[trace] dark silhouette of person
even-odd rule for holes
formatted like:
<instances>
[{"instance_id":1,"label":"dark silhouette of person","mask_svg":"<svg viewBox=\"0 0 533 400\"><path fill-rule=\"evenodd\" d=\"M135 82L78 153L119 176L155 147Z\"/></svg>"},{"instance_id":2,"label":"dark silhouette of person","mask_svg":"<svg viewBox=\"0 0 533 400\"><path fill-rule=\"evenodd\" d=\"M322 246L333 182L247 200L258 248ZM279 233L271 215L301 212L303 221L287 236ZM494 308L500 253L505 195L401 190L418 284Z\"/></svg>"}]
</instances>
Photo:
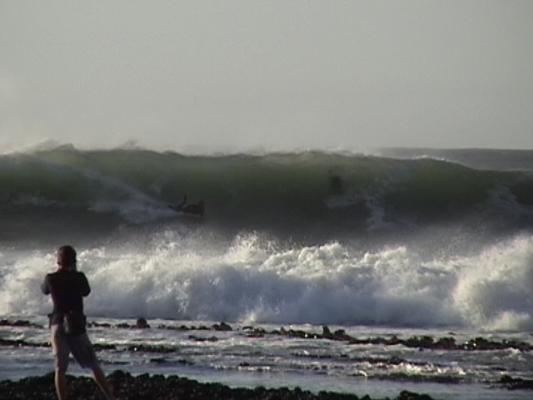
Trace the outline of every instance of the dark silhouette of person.
<instances>
[{"instance_id":1,"label":"dark silhouette of person","mask_svg":"<svg viewBox=\"0 0 533 400\"><path fill-rule=\"evenodd\" d=\"M91 369L93 378L107 400L115 400L111 389L99 364L85 328L85 317L83 313L83 297L88 296L90 292L90 287L85 275L76 268L77 263L76 252L72 246L67 245L59 248L57 252L57 271L47 274L41 287L43 293L51 295L53 303L53 311L49 316L49 321L51 333L51 340L55 361L55 382L56 392L59 400L67 399L66 371L69 363L69 353L71 353L81 367ZM73 314L78 322L76 330L69 328L68 320Z\"/></svg>"},{"instance_id":2,"label":"dark silhouette of person","mask_svg":"<svg viewBox=\"0 0 533 400\"><path fill-rule=\"evenodd\" d=\"M334 195L338 195L343 193L344 191L344 183L342 179L339 175L334 174L329 177L329 193Z\"/></svg>"},{"instance_id":3,"label":"dark silhouette of person","mask_svg":"<svg viewBox=\"0 0 533 400\"><path fill-rule=\"evenodd\" d=\"M203 216L205 211L205 203L202 199L196 203L187 204L187 196L185 193L183 200L180 204L176 205L169 205L169 209L170 208L175 211L193 215Z\"/></svg>"}]
</instances>

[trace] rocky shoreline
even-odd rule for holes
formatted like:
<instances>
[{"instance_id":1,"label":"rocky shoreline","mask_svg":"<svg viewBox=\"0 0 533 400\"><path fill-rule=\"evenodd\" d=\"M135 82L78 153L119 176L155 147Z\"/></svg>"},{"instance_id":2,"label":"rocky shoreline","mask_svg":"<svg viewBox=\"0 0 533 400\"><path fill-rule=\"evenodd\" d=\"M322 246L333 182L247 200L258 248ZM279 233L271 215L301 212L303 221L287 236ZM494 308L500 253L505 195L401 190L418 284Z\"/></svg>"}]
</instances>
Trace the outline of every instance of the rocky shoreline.
<instances>
[{"instance_id":1,"label":"rocky shoreline","mask_svg":"<svg viewBox=\"0 0 533 400\"><path fill-rule=\"evenodd\" d=\"M511 349L524 353L533 352L533 347L530 343L503 339L499 341L481 337L475 337L463 342L456 341L453 336L440 337L416 336L401 338L392 335L369 337L361 337L351 336L341 329L333 331L324 325L321 332L280 328L269 331L257 326L232 326L224 322L210 325L192 325L162 324L152 327L144 318L140 318L134 324L122 323L115 324L92 322L88 323L89 327L98 329L139 330L161 329L187 332L189 340L201 342L215 342L224 337L223 332L235 331L237 335L253 338L276 336L298 339L313 340L319 339L344 342L348 345L368 345L391 346L399 345L420 350L453 351L467 352L472 351L498 351ZM42 377L29 377L17 382L0 381L0 400L5 398L22 399L54 399L53 390L47 386L51 378L47 375ZM166 363L166 354L179 352L179 346L172 344L163 345L136 343L98 343L93 345L96 351L112 350L153 354L150 363ZM253 394L226 397L233 399L325 399L331 400L342 399L358 399L353 396L347 397L341 394L301 395L302 391L294 390L296 394L279 393L268 389L263 397ZM129 374L118 371L111 377L128 393L133 388L126 398L150 398L148 397L135 397L136 387L150 387L153 381L160 381L162 377L142 375L134 378ZM533 379L526 379L505 374L484 383L491 386L510 390L533 390ZM424 367L426 363L415 360L408 360L395 356L387 358L372 356L350 359L353 361L380 364L398 365L402 363L407 363ZM0 337L0 347L50 347L50 343ZM25 329L43 329L47 327L24 320L13 320L1 319L0 327L13 327ZM72 378L74 386L87 387L77 398L90 399L99 397L90 397L89 393L92 382L79 378ZM461 379L457 377L437 378L433 381L440 383L461 383ZM32 388L41 385L43 393L51 393L43 397L37 392L28 393L24 388L25 384ZM430 399L419 395L402 393L397 399ZM169 377L165 387L172 393L173 378ZM195 389L194 393L205 393L203 384L195 382L199 389ZM190 386L190 380L175 377L180 382L185 382ZM179 362L193 364L190 360L180 359ZM193 395L185 398L203 399ZM16 397L19 391L25 395ZM4 393L12 393L7 397L3 397ZM172 396L164 398L173 399L178 397ZM371 400L367 395L364 400ZM312 354L305 357L313 357Z\"/></svg>"},{"instance_id":2,"label":"rocky shoreline","mask_svg":"<svg viewBox=\"0 0 533 400\"><path fill-rule=\"evenodd\" d=\"M225 385L217 383L201 383L197 381L177 376L150 375L146 374L136 376L119 370L110 374L108 378L112 385L116 396L121 400L239 400L373 400L368 396L360 397L350 394L321 391L317 393L303 390L298 387L291 389L284 387L273 389L268 389L260 386L253 389L243 388L231 388ZM15 381L0 381L0 400L55 400L54 378L52 373L37 377L30 377ZM85 377L76 377L68 375L69 398L81 400L98 400L102 398L92 379ZM403 391L390 400L432 400L432 396Z\"/></svg>"},{"instance_id":3,"label":"rocky shoreline","mask_svg":"<svg viewBox=\"0 0 533 400\"><path fill-rule=\"evenodd\" d=\"M434 350L463 351L488 351L513 349L525 352L533 351L533 345L522 341L510 340L495 341L481 337L473 338L459 344L453 336L441 337L436 339L430 336L414 336L404 339L395 336L389 337L366 337L360 338L349 335L342 329L331 331L328 326L322 326L322 332L318 332L281 328L269 331L261 327L245 326L236 329L224 322L210 326L202 325L198 326L192 325L158 325L156 329L161 329L181 331L208 331L219 332L239 330L244 336L257 338L271 335L302 339L322 339L336 341L342 341L352 345L376 345L391 346L400 345L411 348ZM106 323L89 322L87 327L118 329L150 329L151 327L144 318L139 318L135 324L122 323L113 325ZM21 340L14 340L0 339L0 346L14 346L47 347L48 343L34 343ZM140 346L129 347L127 350L165 353L174 351L174 349L163 346ZM6 326L36 328L45 328L25 320L9 321L11 320L0 320L0 326ZM217 336L203 337L189 335L189 339L199 341L218 341ZM102 349L115 349L113 345L102 346Z\"/></svg>"}]
</instances>

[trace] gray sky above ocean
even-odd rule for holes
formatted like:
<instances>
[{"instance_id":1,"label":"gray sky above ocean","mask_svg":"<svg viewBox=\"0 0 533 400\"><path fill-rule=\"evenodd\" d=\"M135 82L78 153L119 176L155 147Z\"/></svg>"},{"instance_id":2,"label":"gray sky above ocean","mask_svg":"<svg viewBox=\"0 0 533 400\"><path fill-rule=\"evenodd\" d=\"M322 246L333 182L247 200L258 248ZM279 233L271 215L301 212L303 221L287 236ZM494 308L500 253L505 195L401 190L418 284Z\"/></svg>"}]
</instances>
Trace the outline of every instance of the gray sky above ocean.
<instances>
[{"instance_id":1,"label":"gray sky above ocean","mask_svg":"<svg viewBox=\"0 0 533 400\"><path fill-rule=\"evenodd\" d=\"M533 0L404 1L345 1L279 0L177 1L41 2L0 0L0 149L50 139L86 147L110 147L134 140L143 146L158 149L193 150L300 149L362 149L384 146L462 147L533 148Z\"/></svg>"}]
</instances>

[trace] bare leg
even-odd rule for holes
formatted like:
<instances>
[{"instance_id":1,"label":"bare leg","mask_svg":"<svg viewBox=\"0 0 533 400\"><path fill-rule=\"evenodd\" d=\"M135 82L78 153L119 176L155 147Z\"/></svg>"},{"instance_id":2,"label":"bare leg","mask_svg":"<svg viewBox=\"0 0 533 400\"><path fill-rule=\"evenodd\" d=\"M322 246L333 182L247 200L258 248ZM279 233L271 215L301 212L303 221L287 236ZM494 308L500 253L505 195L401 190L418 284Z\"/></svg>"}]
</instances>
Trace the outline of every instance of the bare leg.
<instances>
[{"instance_id":1,"label":"bare leg","mask_svg":"<svg viewBox=\"0 0 533 400\"><path fill-rule=\"evenodd\" d=\"M69 349L61 330L57 324L51 326L51 342L54 355L55 383L56 393L59 400L67 400L67 388L66 373L69 362Z\"/></svg>"},{"instance_id":2,"label":"bare leg","mask_svg":"<svg viewBox=\"0 0 533 400\"><path fill-rule=\"evenodd\" d=\"M113 394L110 386L106 379L104 374L102 370L99 365L96 365L92 370L93 378L106 398L108 400L115 400L115 398Z\"/></svg>"},{"instance_id":3,"label":"bare leg","mask_svg":"<svg viewBox=\"0 0 533 400\"><path fill-rule=\"evenodd\" d=\"M66 372L56 369L55 372L55 381L56 393L58 397L59 400L66 400L67 398Z\"/></svg>"}]
</instances>

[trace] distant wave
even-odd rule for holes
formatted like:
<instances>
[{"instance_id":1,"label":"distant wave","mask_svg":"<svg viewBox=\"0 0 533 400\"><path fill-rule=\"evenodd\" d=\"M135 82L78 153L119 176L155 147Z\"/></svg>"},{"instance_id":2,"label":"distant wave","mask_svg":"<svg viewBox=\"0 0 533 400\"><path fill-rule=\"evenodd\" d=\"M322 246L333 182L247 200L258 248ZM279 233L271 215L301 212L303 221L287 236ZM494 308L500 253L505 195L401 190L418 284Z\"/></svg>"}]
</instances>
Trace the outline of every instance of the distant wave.
<instances>
[{"instance_id":1,"label":"distant wave","mask_svg":"<svg viewBox=\"0 0 533 400\"><path fill-rule=\"evenodd\" d=\"M208 220L228 224L246 224L250 227L274 224L294 227L320 223L343 230L363 226L367 229L385 229L399 225L454 218L482 212L500 218L530 218L533 202L533 177L527 172L477 170L450 162L428 158L401 159L349 154L313 152L254 155L243 154L212 156L189 156L171 152L164 153L135 149L80 151L69 145L0 156L0 207L7 209L46 210L51 215L56 211L67 210L82 213L111 214L129 223L142 223L176 217L167 205L180 202L184 193L188 193L191 202L201 199L206 200Z\"/></svg>"},{"instance_id":2,"label":"distant wave","mask_svg":"<svg viewBox=\"0 0 533 400\"><path fill-rule=\"evenodd\" d=\"M439 257L425 260L414 250L404 246L392 247L370 252L359 252L335 242L314 246L282 246L254 234L237 236L229 247L218 249L206 240L190 239L171 230L156 237L126 244L95 247L80 251L80 268L86 272L93 287L93 293L86 302L88 313L95 316L194 319L280 323L353 324L423 327L440 326L511 330L533 329L533 236L523 235L485 248L471 256ZM43 296L38 295L45 265L53 267L53 253L32 252L15 257L9 265L3 265L4 275L0 277L0 315L47 313L50 306Z\"/></svg>"}]
</instances>

